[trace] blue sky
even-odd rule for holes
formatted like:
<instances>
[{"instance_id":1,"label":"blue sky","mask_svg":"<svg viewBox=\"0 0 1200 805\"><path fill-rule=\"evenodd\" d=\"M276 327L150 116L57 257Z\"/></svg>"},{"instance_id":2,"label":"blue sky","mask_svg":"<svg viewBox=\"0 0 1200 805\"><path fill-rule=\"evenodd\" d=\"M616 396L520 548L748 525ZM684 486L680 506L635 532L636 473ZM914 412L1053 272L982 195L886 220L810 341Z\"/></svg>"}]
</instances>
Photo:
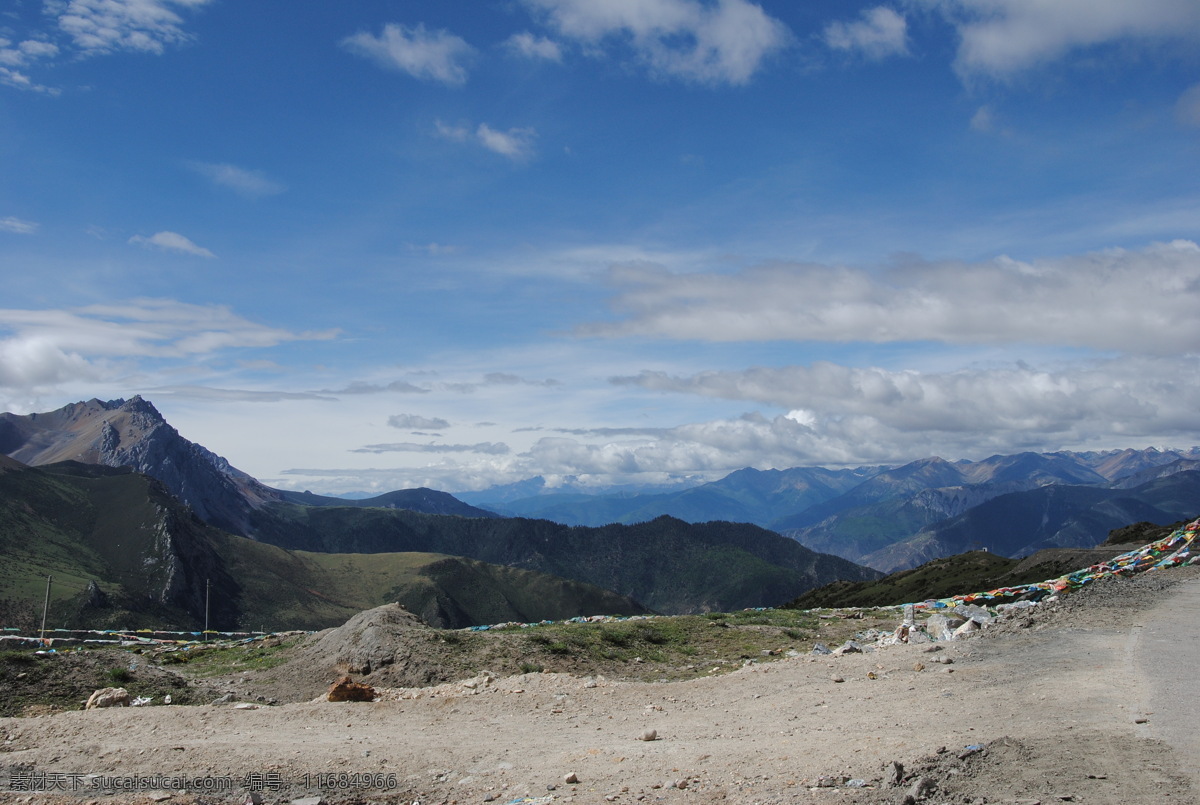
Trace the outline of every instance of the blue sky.
<instances>
[{"instance_id":1,"label":"blue sky","mask_svg":"<svg viewBox=\"0 0 1200 805\"><path fill-rule=\"evenodd\" d=\"M332 493L425 485L456 492L534 476L578 476L593 484L719 477L736 468L892 463L935 454L954 460L1018 451L1200 444L1200 5L1193 0L915 0L884 3L703 0L460 0L334 3L273 0L15 0L0 12L0 404L16 413L50 410L73 400L144 395L184 434L272 485Z\"/></svg>"}]
</instances>

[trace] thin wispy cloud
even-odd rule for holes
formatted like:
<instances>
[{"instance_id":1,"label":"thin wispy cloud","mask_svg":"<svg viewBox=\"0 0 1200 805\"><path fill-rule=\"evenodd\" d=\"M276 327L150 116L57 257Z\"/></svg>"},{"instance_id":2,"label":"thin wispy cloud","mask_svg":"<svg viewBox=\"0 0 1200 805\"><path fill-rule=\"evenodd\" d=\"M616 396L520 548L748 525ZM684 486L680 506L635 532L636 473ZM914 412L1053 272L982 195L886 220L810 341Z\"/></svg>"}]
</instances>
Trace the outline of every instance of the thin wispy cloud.
<instances>
[{"instance_id":1,"label":"thin wispy cloud","mask_svg":"<svg viewBox=\"0 0 1200 805\"><path fill-rule=\"evenodd\" d=\"M273 403L287 401L330 401L334 398L307 392L290 392L275 390L258 390L218 388L207 386L162 386L151 389L147 392L157 397L171 398L207 402L232 402Z\"/></svg>"},{"instance_id":2,"label":"thin wispy cloud","mask_svg":"<svg viewBox=\"0 0 1200 805\"><path fill-rule=\"evenodd\" d=\"M160 231L148 237L137 235L131 237L128 242L134 244L165 251L215 259L215 254L209 250L200 246L181 234L169 231Z\"/></svg>"},{"instance_id":3,"label":"thin wispy cloud","mask_svg":"<svg viewBox=\"0 0 1200 805\"><path fill-rule=\"evenodd\" d=\"M255 198L280 194L287 189L285 185L270 178L262 171L247 169L225 163L190 162L191 169L208 179L215 185L229 189L244 197Z\"/></svg>"},{"instance_id":4,"label":"thin wispy cloud","mask_svg":"<svg viewBox=\"0 0 1200 805\"><path fill-rule=\"evenodd\" d=\"M562 48L554 41L545 37L540 37L526 31L514 34L505 42L505 46L510 52L529 59L562 62Z\"/></svg>"},{"instance_id":5,"label":"thin wispy cloud","mask_svg":"<svg viewBox=\"0 0 1200 805\"><path fill-rule=\"evenodd\" d=\"M761 67L766 58L784 47L790 40L790 33L783 23L767 14L760 5L743 0L723 0L713 3L696 0L640 0L636 2L600 3L589 0L524 0L525 5L543 18L560 36L578 41L592 49L613 43L629 47L638 61L656 75L712 84L746 84Z\"/></svg>"},{"instance_id":6,"label":"thin wispy cloud","mask_svg":"<svg viewBox=\"0 0 1200 805\"><path fill-rule=\"evenodd\" d=\"M908 52L907 25L905 18L894 10L884 5L862 11L860 19L850 22L834 21L824 29L824 40L829 47L836 50L858 53L871 60L879 60L889 56L904 55Z\"/></svg>"},{"instance_id":7,"label":"thin wispy cloud","mask_svg":"<svg viewBox=\"0 0 1200 805\"><path fill-rule=\"evenodd\" d=\"M342 46L350 52L369 59L382 67L399 70L420 79L437 81L449 85L463 85L468 79L467 65L476 51L464 39L445 30L428 31L422 23L412 27L391 23L385 25L379 36L362 31L342 40Z\"/></svg>"},{"instance_id":8,"label":"thin wispy cloud","mask_svg":"<svg viewBox=\"0 0 1200 805\"><path fill-rule=\"evenodd\" d=\"M439 121L435 121L435 133L443 139L454 142L475 144L486 149L516 162L526 161L535 154L536 131L529 127L498 130L483 122L473 129L462 125L452 125Z\"/></svg>"},{"instance_id":9,"label":"thin wispy cloud","mask_svg":"<svg viewBox=\"0 0 1200 805\"><path fill-rule=\"evenodd\" d=\"M317 393L336 395L362 395L388 393L415 394L425 394L430 393L430 389L412 384L406 381L397 380L384 384L375 383L364 381L353 381L339 389L324 389Z\"/></svg>"},{"instance_id":10,"label":"thin wispy cloud","mask_svg":"<svg viewBox=\"0 0 1200 805\"><path fill-rule=\"evenodd\" d=\"M503 443L489 443L465 444L433 444L411 443L397 443L368 445L351 451L361 453L387 453L391 452L447 454L454 453L472 453L488 455L504 455L511 452L509 446Z\"/></svg>"},{"instance_id":11,"label":"thin wispy cloud","mask_svg":"<svg viewBox=\"0 0 1200 805\"><path fill-rule=\"evenodd\" d=\"M60 384L105 381L136 373L135 367L140 359L183 359L194 360L232 349L267 348L302 340L329 340L337 336L337 331L295 331L256 323L234 313L227 307L189 304L169 299L135 299L124 302L55 310L0 309L0 391L44 390Z\"/></svg>"},{"instance_id":12,"label":"thin wispy cloud","mask_svg":"<svg viewBox=\"0 0 1200 805\"><path fill-rule=\"evenodd\" d=\"M0 231L18 234L29 235L35 233L39 227L38 223L25 220L10 216L0 219Z\"/></svg>"}]
</instances>

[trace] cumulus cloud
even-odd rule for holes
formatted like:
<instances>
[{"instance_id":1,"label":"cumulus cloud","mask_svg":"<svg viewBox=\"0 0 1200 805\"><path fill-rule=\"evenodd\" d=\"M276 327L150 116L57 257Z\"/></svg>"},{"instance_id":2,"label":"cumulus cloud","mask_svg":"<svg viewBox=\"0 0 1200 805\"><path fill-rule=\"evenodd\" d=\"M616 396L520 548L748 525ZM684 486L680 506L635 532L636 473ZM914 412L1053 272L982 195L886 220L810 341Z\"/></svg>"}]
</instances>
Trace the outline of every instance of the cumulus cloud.
<instances>
[{"instance_id":1,"label":"cumulus cloud","mask_svg":"<svg viewBox=\"0 0 1200 805\"><path fill-rule=\"evenodd\" d=\"M459 444L442 444L396 443L367 445L350 452L363 453L375 453L398 452L448 454L453 453L472 453L488 455L504 455L510 452L509 446L503 443L485 442L471 445Z\"/></svg>"},{"instance_id":2,"label":"cumulus cloud","mask_svg":"<svg viewBox=\"0 0 1200 805\"><path fill-rule=\"evenodd\" d=\"M169 231L161 231L148 237L137 235L130 238L128 242L167 251L180 253L215 259L216 255L207 249L199 246L189 239L181 234Z\"/></svg>"},{"instance_id":3,"label":"cumulus cloud","mask_svg":"<svg viewBox=\"0 0 1200 805\"><path fill-rule=\"evenodd\" d=\"M4 231L17 234L32 234L36 232L39 225L36 223L9 216L9 217L0 218L0 231Z\"/></svg>"},{"instance_id":4,"label":"cumulus cloud","mask_svg":"<svg viewBox=\"0 0 1200 805\"><path fill-rule=\"evenodd\" d=\"M777 340L878 343L929 341L955 345L1015 343L1055 345L1153 354L1190 353L1200 348L1200 319L1193 314L1200 303L1200 247L1186 240L1134 250L1119 249L1025 263L1004 257L980 263L911 261L877 272L815 264L770 264L734 274L701 273L679 274L645 264L613 268L611 278L620 291L614 302L621 319L579 327L576 334L587 336L643 336L711 341L770 341Z\"/></svg>"},{"instance_id":5,"label":"cumulus cloud","mask_svg":"<svg viewBox=\"0 0 1200 805\"><path fill-rule=\"evenodd\" d=\"M364 31L343 39L342 46L352 53L370 59L382 67L401 70L416 78L436 81L449 85L464 85L468 77L466 63L476 52L465 40L445 30L429 31L422 24L412 27L396 24L386 24L378 37Z\"/></svg>"},{"instance_id":6,"label":"cumulus cloud","mask_svg":"<svg viewBox=\"0 0 1200 805\"><path fill-rule=\"evenodd\" d=\"M511 52L530 59L537 59L558 62L562 61L562 52L560 46L549 38L536 36L529 32L521 32L511 36L504 44Z\"/></svg>"},{"instance_id":7,"label":"cumulus cloud","mask_svg":"<svg viewBox=\"0 0 1200 805\"><path fill-rule=\"evenodd\" d=\"M436 120L435 129L438 136L449 141L464 143L473 143L486 149L515 161L523 161L533 157L536 132L533 128L511 128L506 131L495 129L483 122L473 129L460 125L452 125Z\"/></svg>"},{"instance_id":8,"label":"cumulus cloud","mask_svg":"<svg viewBox=\"0 0 1200 805\"><path fill-rule=\"evenodd\" d=\"M1032 67L1058 59L1077 49L1112 43L1175 40L1200 42L1200 5L1188 0L1143 0L1135 4L1122 0L923 0L939 12L956 28L960 38L956 66L961 73L1004 77Z\"/></svg>"},{"instance_id":9,"label":"cumulus cloud","mask_svg":"<svg viewBox=\"0 0 1200 805\"><path fill-rule=\"evenodd\" d=\"M451 423L441 418L429 418L417 415L407 414L397 414L389 417L387 424L391 427L402 429L420 429L439 430L449 428Z\"/></svg>"},{"instance_id":10,"label":"cumulus cloud","mask_svg":"<svg viewBox=\"0 0 1200 805\"><path fill-rule=\"evenodd\" d=\"M183 19L176 10L198 9L208 4L211 0L70 0L46 5L55 11L58 28L69 37L73 45L85 55L127 51L162 53L167 45L180 43L190 38L183 29Z\"/></svg>"},{"instance_id":11,"label":"cumulus cloud","mask_svg":"<svg viewBox=\"0 0 1200 805\"><path fill-rule=\"evenodd\" d=\"M765 13L760 6L747 0L634 0L600 3L589 0L524 0L525 5L541 15L559 35L578 41L594 50L605 44L615 43L630 48L636 60L658 75L711 84L746 84L767 57L786 45L790 34L782 22Z\"/></svg>"},{"instance_id":12,"label":"cumulus cloud","mask_svg":"<svg viewBox=\"0 0 1200 805\"><path fill-rule=\"evenodd\" d=\"M615 378L613 382L661 392L674 392L756 402L788 410L787 414L771 420L752 417L717 432L757 434L748 444L775 457L776 466L813 463L897 462L934 454L958 456L1084 446L1116 446L1181 439L1191 442L1200 432L1200 357L1193 357L1121 358L1057 368L1039 368L1018 364L999 369L969 369L940 373L845 367L830 363L676 376L648 371L633 377ZM712 425L682 430L710 447L717 444L711 435L699 440L699 434L713 430ZM782 431L788 438L774 445L769 435ZM726 456L735 460L745 452Z\"/></svg>"},{"instance_id":13,"label":"cumulus cloud","mask_svg":"<svg viewBox=\"0 0 1200 805\"><path fill-rule=\"evenodd\" d=\"M196 162L191 164L191 168L214 184L231 190L247 198L254 198L278 194L287 190L284 185L269 178L261 171L244 169L230 164Z\"/></svg>"},{"instance_id":14,"label":"cumulus cloud","mask_svg":"<svg viewBox=\"0 0 1200 805\"><path fill-rule=\"evenodd\" d=\"M907 35L907 23L904 17L884 5L862 11L861 19L849 23L838 21L829 24L824 31L824 40L829 47L836 50L861 53L866 58L876 60L895 55L904 55L908 52Z\"/></svg>"}]
</instances>

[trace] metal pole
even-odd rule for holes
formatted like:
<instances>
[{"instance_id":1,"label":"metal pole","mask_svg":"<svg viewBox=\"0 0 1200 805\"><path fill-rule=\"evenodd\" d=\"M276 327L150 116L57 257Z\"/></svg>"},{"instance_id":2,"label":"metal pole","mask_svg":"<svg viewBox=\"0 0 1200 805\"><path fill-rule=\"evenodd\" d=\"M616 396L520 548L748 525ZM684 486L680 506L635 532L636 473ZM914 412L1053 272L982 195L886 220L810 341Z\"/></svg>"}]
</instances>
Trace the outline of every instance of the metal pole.
<instances>
[{"instance_id":1,"label":"metal pole","mask_svg":"<svg viewBox=\"0 0 1200 805\"><path fill-rule=\"evenodd\" d=\"M210 579L206 579L206 595L205 616L204 639L206 641L209 628L209 607L211 583Z\"/></svg>"},{"instance_id":2,"label":"metal pole","mask_svg":"<svg viewBox=\"0 0 1200 805\"><path fill-rule=\"evenodd\" d=\"M40 633L40 639L44 640L44 634L46 626L46 621L48 609L48 605L50 597L51 583L52 576L48 574L46 589Z\"/></svg>"}]
</instances>

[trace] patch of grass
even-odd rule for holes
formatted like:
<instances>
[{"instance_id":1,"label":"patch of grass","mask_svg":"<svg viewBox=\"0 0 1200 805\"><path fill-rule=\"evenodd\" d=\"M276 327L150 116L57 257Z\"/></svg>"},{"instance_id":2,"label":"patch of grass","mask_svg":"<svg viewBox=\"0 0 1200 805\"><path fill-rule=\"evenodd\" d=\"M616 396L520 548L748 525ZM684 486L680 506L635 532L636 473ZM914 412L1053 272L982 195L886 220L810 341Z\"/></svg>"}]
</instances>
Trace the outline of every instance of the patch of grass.
<instances>
[{"instance_id":1,"label":"patch of grass","mask_svg":"<svg viewBox=\"0 0 1200 805\"><path fill-rule=\"evenodd\" d=\"M133 680L133 674L129 669L123 668L112 668L107 671L105 675L109 682L117 686L123 685Z\"/></svg>"},{"instance_id":2,"label":"patch of grass","mask_svg":"<svg viewBox=\"0 0 1200 805\"><path fill-rule=\"evenodd\" d=\"M36 656L32 652L11 650L9 651L0 652L0 663L16 665L31 665L36 664L37 660Z\"/></svg>"},{"instance_id":3,"label":"patch of grass","mask_svg":"<svg viewBox=\"0 0 1200 805\"><path fill-rule=\"evenodd\" d=\"M274 667L286 661L290 655L290 649L303 639L299 636L283 640L272 639L250 643L218 644L205 648L192 648L183 654L186 659L175 658L170 661L187 665L179 670L191 677L205 678L224 675L235 671L264 670ZM156 657L160 663L173 652Z\"/></svg>"},{"instance_id":4,"label":"patch of grass","mask_svg":"<svg viewBox=\"0 0 1200 805\"><path fill-rule=\"evenodd\" d=\"M519 664L520 673L541 673L545 670L542 665L532 662L524 661Z\"/></svg>"}]
</instances>

